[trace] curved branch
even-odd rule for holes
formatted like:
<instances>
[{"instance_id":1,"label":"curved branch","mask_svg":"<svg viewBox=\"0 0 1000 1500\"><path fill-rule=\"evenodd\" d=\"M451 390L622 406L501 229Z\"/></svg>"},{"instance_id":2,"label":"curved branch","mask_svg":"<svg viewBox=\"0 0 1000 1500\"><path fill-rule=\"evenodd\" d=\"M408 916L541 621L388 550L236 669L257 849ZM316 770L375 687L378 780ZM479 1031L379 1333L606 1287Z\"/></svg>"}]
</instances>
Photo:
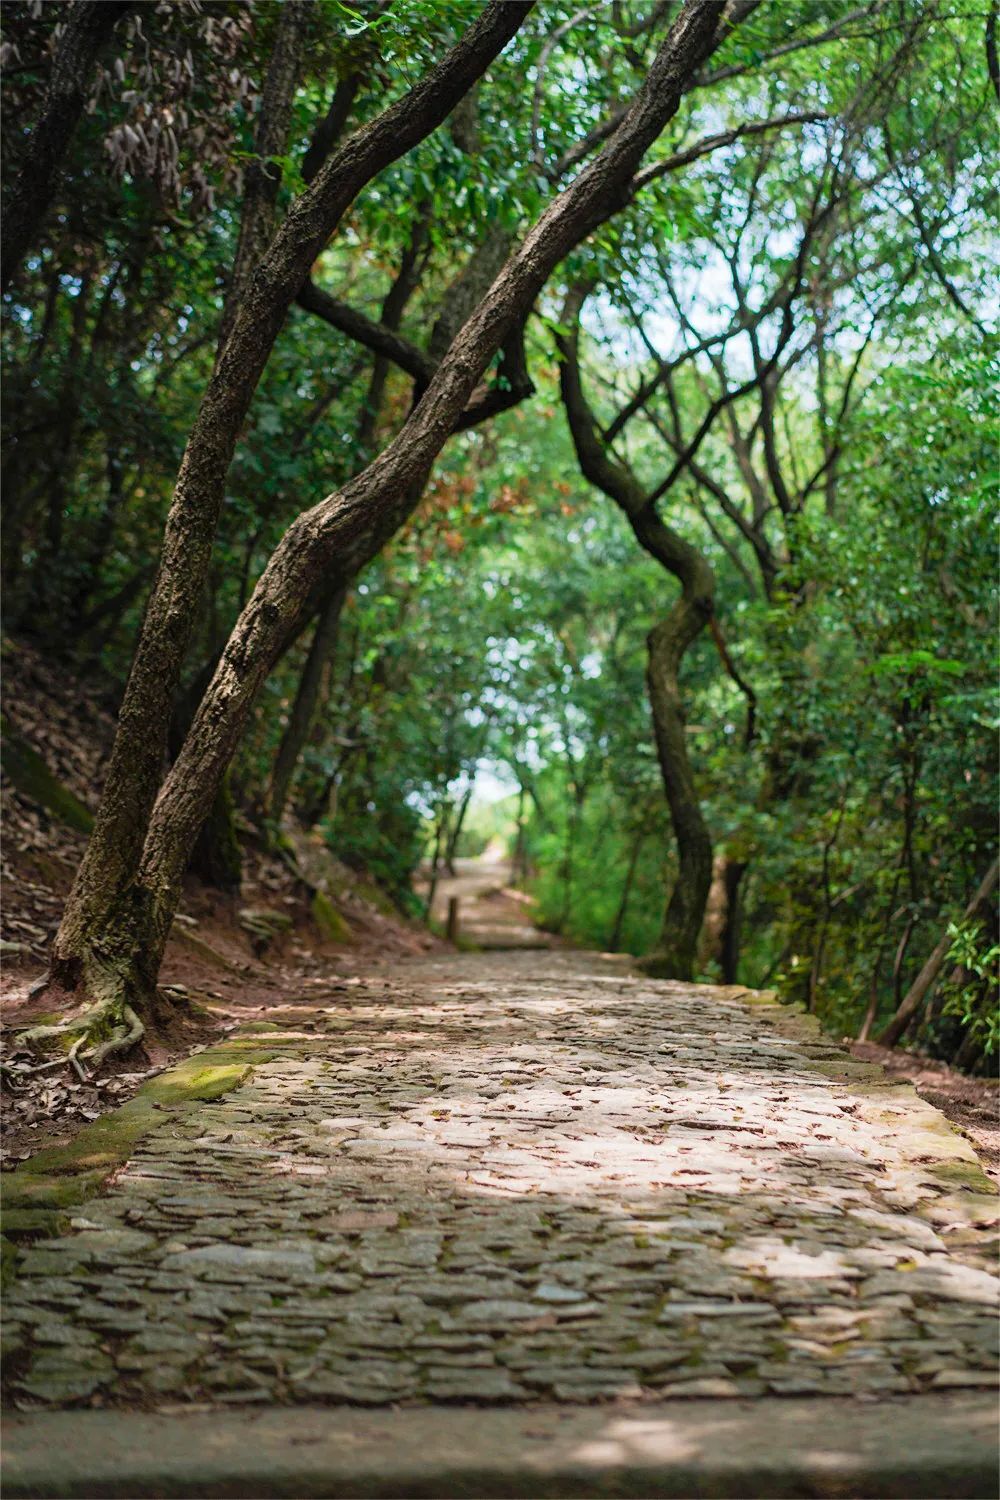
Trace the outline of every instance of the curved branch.
<instances>
[{"instance_id":1,"label":"curved branch","mask_svg":"<svg viewBox=\"0 0 1000 1500\"><path fill-rule=\"evenodd\" d=\"M384 323L372 319L331 295L308 279L297 294L296 303L350 338L386 358L413 378L420 392L428 385L436 369L436 364L425 352Z\"/></svg>"},{"instance_id":2,"label":"curved branch","mask_svg":"<svg viewBox=\"0 0 1000 1500\"><path fill-rule=\"evenodd\" d=\"M515 328L502 349L498 377L490 386L482 386L473 392L461 416L456 421L452 431L459 432L471 428L529 398L535 391L527 365L524 343L525 324L522 320Z\"/></svg>"},{"instance_id":3,"label":"curved branch","mask_svg":"<svg viewBox=\"0 0 1000 1500\"><path fill-rule=\"evenodd\" d=\"M709 627L720 658L728 674L746 700L747 706L747 715L744 739L744 748L750 748L756 737L756 718L758 701L755 691L749 682L741 674L730 653L717 618L714 614L709 623Z\"/></svg>"},{"instance_id":4,"label":"curved branch","mask_svg":"<svg viewBox=\"0 0 1000 1500\"><path fill-rule=\"evenodd\" d=\"M745 124L704 138L687 148L648 166L638 173L632 182L632 191L637 192L659 178L680 169L705 156L747 137L795 125L821 123L831 118L827 113L820 111L801 111L771 117L765 120Z\"/></svg>"},{"instance_id":5,"label":"curved branch","mask_svg":"<svg viewBox=\"0 0 1000 1500\"><path fill-rule=\"evenodd\" d=\"M351 136L330 156L310 186L294 200L255 271L218 362L205 389L188 438L166 522L159 567L132 662L93 832L73 886L53 949L51 973L73 988L85 978L84 956L89 950L92 932L113 918L113 891L138 867L161 781L163 755L173 698L205 583L235 447L253 397L290 308L315 261L359 192L378 174L438 127L514 36L531 10L531 3L491 0L452 48L409 91ZM200 826L214 796L215 787L196 823ZM286 630L278 626L274 637L279 644Z\"/></svg>"},{"instance_id":6,"label":"curved branch","mask_svg":"<svg viewBox=\"0 0 1000 1500\"><path fill-rule=\"evenodd\" d=\"M348 336L389 360L414 379L416 399L427 388L439 365L416 346L383 323L369 318L315 286L308 281L297 298L298 304ZM527 369L524 345L524 321L513 330L502 351L499 380L491 385L481 385L474 390L452 430L458 432L470 428L526 399L535 390Z\"/></svg>"}]
</instances>

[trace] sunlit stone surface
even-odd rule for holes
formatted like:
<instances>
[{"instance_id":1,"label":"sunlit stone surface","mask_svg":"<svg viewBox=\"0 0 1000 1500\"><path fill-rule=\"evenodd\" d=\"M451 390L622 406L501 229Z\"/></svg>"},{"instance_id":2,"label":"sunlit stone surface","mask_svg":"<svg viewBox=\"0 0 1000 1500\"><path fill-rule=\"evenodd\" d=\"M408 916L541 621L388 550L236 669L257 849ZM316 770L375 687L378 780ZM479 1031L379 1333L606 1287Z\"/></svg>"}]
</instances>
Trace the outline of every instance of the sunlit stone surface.
<instances>
[{"instance_id":1,"label":"sunlit stone surface","mask_svg":"<svg viewBox=\"0 0 1000 1500\"><path fill-rule=\"evenodd\" d=\"M624 978L610 963L581 954L493 953L417 963L400 976L288 1007L289 1034L243 1088L218 1101L170 1108L107 1193L75 1213L73 1233L31 1247L6 1302L7 1328L24 1339L13 1388L21 1405L125 1401L360 1402L648 1399L667 1396L882 1395L991 1384L995 1369L994 1203L977 1188L972 1149L917 1095L843 1054L799 1015L733 991Z\"/></svg>"}]
</instances>

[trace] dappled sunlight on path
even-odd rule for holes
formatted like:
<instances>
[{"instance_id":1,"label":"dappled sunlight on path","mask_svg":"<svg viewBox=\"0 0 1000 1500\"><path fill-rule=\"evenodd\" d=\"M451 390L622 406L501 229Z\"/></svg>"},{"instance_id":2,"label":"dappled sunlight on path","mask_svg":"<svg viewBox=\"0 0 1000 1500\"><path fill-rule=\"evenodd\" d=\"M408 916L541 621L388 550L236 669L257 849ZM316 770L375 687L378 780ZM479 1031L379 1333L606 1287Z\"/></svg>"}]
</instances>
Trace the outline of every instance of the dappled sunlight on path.
<instances>
[{"instance_id":1,"label":"dappled sunlight on path","mask_svg":"<svg viewBox=\"0 0 1000 1500\"><path fill-rule=\"evenodd\" d=\"M288 1012L317 1029L268 1033L267 1053L243 1088L215 1102L169 1109L107 1193L78 1212L72 1232L29 1249L7 1310L26 1340L14 1387L22 1401L155 1400L388 1403L841 1395L885 1397L992 1383L995 1293L986 1224L996 1213L970 1149L928 1104L827 1042L807 1019L740 991L649 982L591 954L481 954L415 962L361 996Z\"/></svg>"}]
</instances>

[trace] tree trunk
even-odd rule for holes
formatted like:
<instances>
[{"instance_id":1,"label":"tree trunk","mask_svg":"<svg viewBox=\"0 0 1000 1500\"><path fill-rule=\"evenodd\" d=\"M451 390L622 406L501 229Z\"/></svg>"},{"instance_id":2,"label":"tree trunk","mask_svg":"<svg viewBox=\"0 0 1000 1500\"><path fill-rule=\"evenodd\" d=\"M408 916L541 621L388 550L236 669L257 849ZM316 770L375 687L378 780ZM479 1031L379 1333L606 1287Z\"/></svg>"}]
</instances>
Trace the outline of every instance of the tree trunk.
<instances>
[{"instance_id":1,"label":"tree trunk","mask_svg":"<svg viewBox=\"0 0 1000 1500\"><path fill-rule=\"evenodd\" d=\"M715 857L713 861L711 886L706 906L702 936L702 958L704 962L715 961L720 965L724 984L737 984L740 916L740 886L747 864L723 854Z\"/></svg>"},{"instance_id":2,"label":"tree trunk","mask_svg":"<svg viewBox=\"0 0 1000 1500\"><path fill-rule=\"evenodd\" d=\"M244 300L192 435L166 540L156 600L151 604L130 684L95 837L57 943L53 973L77 982L82 971L141 997L154 982L180 893L180 880L190 849L244 729L258 692L321 579L329 579L333 562L352 555L359 542L380 528L405 489L423 484L493 356L526 316L553 269L577 244L631 199L633 173L716 43L721 12L716 0L689 0L659 51L634 102L598 157L549 205L453 342L423 397L396 438L365 471L295 520L273 555L232 634L181 751L152 808L159 755L149 750L161 713L162 686L151 676L155 667L174 681L180 607L189 605L189 571L202 579L221 487L234 441L232 418L246 410L248 375L254 385L283 316L317 248L330 232L330 205L347 204L359 184L443 115L502 45L500 18L512 35L528 7L491 7L426 83L346 144L292 208ZM148 828L137 871L133 873L144 824Z\"/></svg>"},{"instance_id":3,"label":"tree trunk","mask_svg":"<svg viewBox=\"0 0 1000 1500\"><path fill-rule=\"evenodd\" d=\"M456 872L454 863L459 839L461 835L465 818L474 792L471 784L464 794L458 808L457 814L449 832L444 857L445 867L451 877L455 878Z\"/></svg>"},{"instance_id":4,"label":"tree trunk","mask_svg":"<svg viewBox=\"0 0 1000 1500\"><path fill-rule=\"evenodd\" d=\"M733 985L738 983L742 905L742 880L748 866L746 861L738 861L727 858L725 864L725 877L726 907L720 947L723 983Z\"/></svg>"},{"instance_id":5,"label":"tree trunk","mask_svg":"<svg viewBox=\"0 0 1000 1500\"><path fill-rule=\"evenodd\" d=\"M877 1039L881 1045L889 1047L896 1045L923 1007L946 959L952 942L951 938L946 932L932 952L890 1022ZM970 920L991 896L1000 875L1000 861L995 859L964 913L964 920Z\"/></svg>"},{"instance_id":6,"label":"tree trunk","mask_svg":"<svg viewBox=\"0 0 1000 1500\"><path fill-rule=\"evenodd\" d=\"M518 794L515 841L511 862L510 884L517 887L527 876L526 839L526 821L524 816L525 794L525 786L520 784Z\"/></svg>"},{"instance_id":7,"label":"tree trunk","mask_svg":"<svg viewBox=\"0 0 1000 1500\"><path fill-rule=\"evenodd\" d=\"M623 887L612 931L609 940L609 951L616 953L620 951L622 936L641 846L645 838L645 829L636 832L632 844Z\"/></svg>"},{"instance_id":8,"label":"tree trunk","mask_svg":"<svg viewBox=\"0 0 1000 1500\"><path fill-rule=\"evenodd\" d=\"M448 809L446 804L442 804L438 811L435 827L435 838L430 873L429 885L426 900L426 915L429 926L432 920L432 911L439 881L442 847L446 836L448 817Z\"/></svg>"},{"instance_id":9,"label":"tree trunk","mask_svg":"<svg viewBox=\"0 0 1000 1500\"><path fill-rule=\"evenodd\" d=\"M706 560L659 517L654 498L649 498L633 472L606 447L583 390L579 359L579 318L592 284L579 281L571 287L561 313L565 331L556 336L560 355L560 389L582 474L617 504L627 517L639 545L681 583L681 595L665 619L647 637L647 682L658 760L678 850L678 873L666 909L657 948L642 962L645 970L657 978L690 979L693 975L698 939L711 881L712 857L711 839L698 800L688 754L678 674L685 652L713 617L715 578Z\"/></svg>"},{"instance_id":10,"label":"tree trunk","mask_svg":"<svg viewBox=\"0 0 1000 1500\"><path fill-rule=\"evenodd\" d=\"M189 862L188 870L205 884L233 896L239 893L242 883L243 857L236 826L236 804L232 789L230 775L227 771L216 794L208 815L198 834Z\"/></svg>"},{"instance_id":11,"label":"tree trunk","mask_svg":"<svg viewBox=\"0 0 1000 1500\"><path fill-rule=\"evenodd\" d=\"M275 760L268 797L268 819L276 825L280 825L299 757L307 741L320 693L325 664L333 656L339 631L339 621L345 598L345 590L339 589L329 595L319 614L290 715Z\"/></svg>"},{"instance_id":12,"label":"tree trunk","mask_svg":"<svg viewBox=\"0 0 1000 1500\"><path fill-rule=\"evenodd\" d=\"M349 138L291 206L250 281L206 391L187 444L167 521L159 566L127 684L95 826L69 898L52 953L51 978L66 988L78 987L106 927L115 920L130 928L136 919L122 916L121 902L136 877L161 777L171 708L199 599L203 593L226 479L239 431L285 316L319 252L362 187L436 127L515 33L531 6L494 0L442 61L403 98ZM212 766L212 793L198 809L197 826L206 815L223 770ZM185 820L183 865L198 830ZM218 743L226 764L236 746L226 734ZM284 637L294 615L286 598L280 626ZM180 845L171 840L171 861Z\"/></svg>"},{"instance_id":13,"label":"tree trunk","mask_svg":"<svg viewBox=\"0 0 1000 1500\"><path fill-rule=\"evenodd\" d=\"M692 979L702 920L711 882L712 862L711 838L700 807L686 746L685 719L680 697L678 673L685 649L708 621L703 601L682 598L667 617L648 636L647 681L658 759L677 846L678 871L668 902L656 950L643 961L644 971L658 978Z\"/></svg>"},{"instance_id":14,"label":"tree trunk","mask_svg":"<svg viewBox=\"0 0 1000 1500\"><path fill-rule=\"evenodd\" d=\"M84 108L86 88L99 50L117 25L135 6L126 0L73 0L54 55L42 113L26 145L19 172L8 197L4 214L4 266L1 289L6 293L38 235L43 220L55 192L62 164Z\"/></svg>"},{"instance_id":15,"label":"tree trunk","mask_svg":"<svg viewBox=\"0 0 1000 1500\"><path fill-rule=\"evenodd\" d=\"M559 914L556 920L556 931L561 934L565 932L572 913L573 882L577 839L585 797L579 788L573 786L573 794L567 810L565 839L561 873L563 885L563 890Z\"/></svg>"},{"instance_id":16,"label":"tree trunk","mask_svg":"<svg viewBox=\"0 0 1000 1500\"><path fill-rule=\"evenodd\" d=\"M313 638L299 682L291 714L279 747L272 774L267 803L268 819L278 827L284 813L299 757L306 745L320 695L325 665L336 649L340 618L349 586L336 580L327 586L319 604ZM407 304L418 283L418 267L429 229L429 204L419 213L396 275L381 307L381 325L393 330L398 329ZM368 389L358 424L357 445L359 453L368 459L374 442L376 427L384 399L390 363L378 353L374 360Z\"/></svg>"},{"instance_id":17,"label":"tree trunk","mask_svg":"<svg viewBox=\"0 0 1000 1500\"><path fill-rule=\"evenodd\" d=\"M235 822L236 809L228 772L220 785L204 823L193 846L188 864L189 871L209 886L231 895L239 892L243 874L242 855ZM168 739L168 748L172 757L178 753L205 689L210 681L219 652L216 648L213 658L196 676L179 698L172 716Z\"/></svg>"},{"instance_id":18,"label":"tree trunk","mask_svg":"<svg viewBox=\"0 0 1000 1500\"><path fill-rule=\"evenodd\" d=\"M307 11L304 0L285 0L280 8L254 135L254 158L246 168L238 242L218 338L218 358L224 347L257 265L263 260L274 230L275 211L283 171L277 160L287 153L293 105L300 69L300 56Z\"/></svg>"}]
</instances>

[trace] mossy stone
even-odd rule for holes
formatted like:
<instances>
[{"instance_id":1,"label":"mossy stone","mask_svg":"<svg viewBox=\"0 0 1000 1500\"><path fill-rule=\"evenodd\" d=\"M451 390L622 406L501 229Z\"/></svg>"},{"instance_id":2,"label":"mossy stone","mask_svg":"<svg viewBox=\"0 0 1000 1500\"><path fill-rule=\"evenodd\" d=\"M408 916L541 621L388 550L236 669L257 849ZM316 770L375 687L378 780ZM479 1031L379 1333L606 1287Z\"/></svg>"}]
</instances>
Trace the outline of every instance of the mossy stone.
<instances>
[{"instance_id":1,"label":"mossy stone","mask_svg":"<svg viewBox=\"0 0 1000 1500\"><path fill-rule=\"evenodd\" d=\"M244 1044L228 1043L195 1055L144 1085L130 1102L86 1126L67 1144L40 1151L6 1175L3 1185L5 1220L16 1233L37 1227L59 1232L58 1215L96 1195L110 1174L127 1161L136 1144L162 1120L161 1111L191 1101L217 1099L239 1087L252 1074L252 1061L266 1061L274 1054L248 1038Z\"/></svg>"},{"instance_id":2,"label":"mossy stone","mask_svg":"<svg viewBox=\"0 0 1000 1500\"><path fill-rule=\"evenodd\" d=\"M313 896L311 903L312 917L324 940L335 943L346 944L353 942L353 934L349 925L325 893L317 890Z\"/></svg>"},{"instance_id":3,"label":"mossy stone","mask_svg":"<svg viewBox=\"0 0 1000 1500\"><path fill-rule=\"evenodd\" d=\"M39 805L66 826L83 833L89 833L93 825L93 814L51 771L40 754L6 725L0 745L0 760L5 774L16 789L31 801Z\"/></svg>"},{"instance_id":4,"label":"mossy stone","mask_svg":"<svg viewBox=\"0 0 1000 1500\"><path fill-rule=\"evenodd\" d=\"M959 1187L969 1192L996 1197L996 1186L978 1164L967 1160L946 1160L933 1163L924 1169L927 1176L950 1187Z\"/></svg>"}]
</instances>

